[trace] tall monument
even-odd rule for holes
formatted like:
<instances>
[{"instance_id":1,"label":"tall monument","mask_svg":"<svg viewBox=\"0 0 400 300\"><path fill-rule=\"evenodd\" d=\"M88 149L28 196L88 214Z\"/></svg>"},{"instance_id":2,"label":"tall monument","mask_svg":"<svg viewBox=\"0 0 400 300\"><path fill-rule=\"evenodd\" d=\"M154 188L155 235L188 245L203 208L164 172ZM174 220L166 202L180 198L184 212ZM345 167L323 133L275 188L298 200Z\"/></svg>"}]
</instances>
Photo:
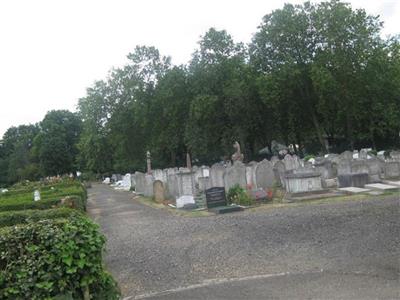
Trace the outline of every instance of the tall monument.
<instances>
[{"instance_id":1,"label":"tall monument","mask_svg":"<svg viewBox=\"0 0 400 300\"><path fill-rule=\"evenodd\" d=\"M240 145L236 140L234 144L233 143L234 150L235 148L235 152L232 156L232 159L233 163L237 161L243 162L244 157L242 153L241 152Z\"/></svg>"},{"instance_id":2,"label":"tall monument","mask_svg":"<svg viewBox=\"0 0 400 300\"><path fill-rule=\"evenodd\" d=\"M147 174L151 175L152 174L151 163L151 155L150 151L147 151L146 155L147 159L146 158L147 162Z\"/></svg>"}]
</instances>

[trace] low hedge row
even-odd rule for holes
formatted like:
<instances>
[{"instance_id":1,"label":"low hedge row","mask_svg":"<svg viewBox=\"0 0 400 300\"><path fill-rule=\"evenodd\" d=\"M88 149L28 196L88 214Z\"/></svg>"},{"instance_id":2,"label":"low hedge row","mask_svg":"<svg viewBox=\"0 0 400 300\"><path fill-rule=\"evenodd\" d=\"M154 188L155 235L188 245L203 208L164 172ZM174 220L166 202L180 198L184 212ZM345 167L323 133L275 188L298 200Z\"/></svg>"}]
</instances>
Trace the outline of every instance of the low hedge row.
<instances>
[{"instance_id":1,"label":"low hedge row","mask_svg":"<svg viewBox=\"0 0 400 300\"><path fill-rule=\"evenodd\" d=\"M6 200L2 199L0 201L0 211L16 211L32 209L48 209L56 207L61 206L61 197L59 196L58 198L48 199L43 199L38 201L28 200L24 200L26 201L11 198ZM70 205L81 210L85 210L86 204L84 200L79 196L70 196L71 202L74 204Z\"/></svg>"},{"instance_id":2,"label":"low hedge row","mask_svg":"<svg viewBox=\"0 0 400 300\"><path fill-rule=\"evenodd\" d=\"M7 193L0 193L0 198L5 197L11 196L13 197L19 195L24 195L33 193L33 191L37 189L43 192L51 190L55 188L62 189L73 187L78 187L82 186L81 182L80 181L72 180L61 180L63 181L49 183L37 182L31 182L27 185L20 186L16 184L16 185L13 186L8 188L9 192Z\"/></svg>"},{"instance_id":3,"label":"low hedge row","mask_svg":"<svg viewBox=\"0 0 400 300\"><path fill-rule=\"evenodd\" d=\"M28 202L33 200L33 193L35 189L39 190L41 195L41 199L44 200L52 198L57 198L70 195L77 195L81 197L85 202L87 197L86 189L84 187L81 183L73 183L75 184L70 184L66 186L64 185L56 185L49 187L50 186L43 187L31 188L23 190L13 191L12 190L8 192L0 194L0 206L2 202L17 201L26 201Z\"/></svg>"},{"instance_id":4,"label":"low hedge row","mask_svg":"<svg viewBox=\"0 0 400 300\"><path fill-rule=\"evenodd\" d=\"M37 221L49 219L66 218L79 215L82 215L82 213L76 209L64 208L59 208L55 209L35 210L35 209L15 211L10 211L0 212L0 227L12 226L18 224L24 224Z\"/></svg>"},{"instance_id":5,"label":"low hedge row","mask_svg":"<svg viewBox=\"0 0 400 300\"><path fill-rule=\"evenodd\" d=\"M106 238L99 231L98 226L85 216L74 215L64 219L43 220L35 223L0 228L0 299L112 299L119 299L120 295L117 285L110 275L104 269L102 263L102 253Z\"/></svg>"}]
</instances>

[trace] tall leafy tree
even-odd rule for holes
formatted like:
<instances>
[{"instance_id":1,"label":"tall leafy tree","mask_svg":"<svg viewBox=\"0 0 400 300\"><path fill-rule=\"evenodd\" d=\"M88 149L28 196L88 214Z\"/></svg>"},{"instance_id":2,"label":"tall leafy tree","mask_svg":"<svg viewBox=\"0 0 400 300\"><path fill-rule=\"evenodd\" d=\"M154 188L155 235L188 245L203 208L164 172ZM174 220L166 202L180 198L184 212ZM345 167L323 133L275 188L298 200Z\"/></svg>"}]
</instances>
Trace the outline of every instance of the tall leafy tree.
<instances>
[{"instance_id":1,"label":"tall leafy tree","mask_svg":"<svg viewBox=\"0 0 400 300\"><path fill-rule=\"evenodd\" d=\"M75 171L77 167L76 162L78 151L77 145L82 127L81 120L76 114L65 110L54 110L48 112L40 124L40 132L35 138L34 143L38 156L41 168L44 175L59 175Z\"/></svg>"},{"instance_id":2,"label":"tall leafy tree","mask_svg":"<svg viewBox=\"0 0 400 300\"><path fill-rule=\"evenodd\" d=\"M313 5L306 1L303 5L286 4L282 9L276 10L265 16L250 46L251 64L261 75L260 88L265 102L278 109L277 115L283 122L283 134L289 140L300 143L317 138L323 151L327 151L326 138L333 141L344 137L347 142L345 148L354 148L356 141L366 140L366 136L371 136L370 123L364 121L362 110L367 98L363 94L367 69L370 75L373 69L369 67L378 50L384 42L379 38L381 24L377 17L368 16L363 9L353 10L350 5L336 0ZM287 115L280 107L286 107ZM386 58L390 57L387 51Z\"/></svg>"},{"instance_id":3,"label":"tall leafy tree","mask_svg":"<svg viewBox=\"0 0 400 300\"><path fill-rule=\"evenodd\" d=\"M108 88L106 82L102 81L97 81L92 88L87 89L87 96L80 99L78 105L79 115L83 123L83 127L78 146L79 151L78 160L81 166L86 170L99 174L104 173L112 169L112 149L109 143L108 138L107 123L110 117L110 104L108 98Z\"/></svg>"},{"instance_id":4,"label":"tall leafy tree","mask_svg":"<svg viewBox=\"0 0 400 300\"><path fill-rule=\"evenodd\" d=\"M185 134L187 143L197 158L204 162L212 162L228 156L232 149L233 142L237 140L243 145L249 145L248 149L253 148L254 141L249 137L258 132L249 129L259 128L257 121L259 112L256 99L256 95L249 87L254 78L252 72L246 65L246 53L244 45L235 43L230 35L224 30L218 31L212 27L202 38L199 42L199 49L194 53L189 69L189 78L193 96L191 104L187 126Z\"/></svg>"},{"instance_id":5,"label":"tall leafy tree","mask_svg":"<svg viewBox=\"0 0 400 300\"><path fill-rule=\"evenodd\" d=\"M159 167L164 166L174 166L178 164L183 164L185 160L185 153L189 150L184 139L185 129L189 116L189 111L192 94L188 82L188 76L186 68L182 67L175 67L167 71L157 84L151 104L150 111L151 125L151 132L149 148L152 152L154 165Z\"/></svg>"},{"instance_id":6,"label":"tall leafy tree","mask_svg":"<svg viewBox=\"0 0 400 300\"><path fill-rule=\"evenodd\" d=\"M37 179L40 174L37 166L32 158L32 153L33 141L39 130L38 126L34 125L21 125L17 127L12 127L7 130L3 137L3 143L1 149L3 158L2 161L2 182L11 183L25 179Z\"/></svg>"}]
</instances>

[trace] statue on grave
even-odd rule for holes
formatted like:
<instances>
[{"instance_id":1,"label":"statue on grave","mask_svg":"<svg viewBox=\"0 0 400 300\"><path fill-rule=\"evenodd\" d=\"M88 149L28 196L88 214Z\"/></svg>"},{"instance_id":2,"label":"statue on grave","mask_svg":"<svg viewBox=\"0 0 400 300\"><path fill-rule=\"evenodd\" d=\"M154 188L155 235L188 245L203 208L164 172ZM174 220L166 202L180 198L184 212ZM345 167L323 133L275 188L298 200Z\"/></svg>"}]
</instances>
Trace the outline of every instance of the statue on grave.
<instances>
[{"instance_id":1,"label":"statue on grave","mask_svg":"<svg viewBox=\"0 0 400 300\"><path fill-rule=\"evenodd\" d=\"M233 147L234 147L236 151L235 152L232 156L232 160L233 162L238 161L242 162L244 158L243 154L241 152L240 145L236 140L234 144L233 143Z\"/></svg>"},{"instance_id":2,"label":"statue on grave","mask_svg":"<svg viewBox=\"0 0 400 300\"><path fill-rule=\"evenodd\" d=\"M151 165L151 156L150 151L147 151L146 155L147 157L147 174L150 174L148 175L152 174Z\"/></svg>"}]
</instances>

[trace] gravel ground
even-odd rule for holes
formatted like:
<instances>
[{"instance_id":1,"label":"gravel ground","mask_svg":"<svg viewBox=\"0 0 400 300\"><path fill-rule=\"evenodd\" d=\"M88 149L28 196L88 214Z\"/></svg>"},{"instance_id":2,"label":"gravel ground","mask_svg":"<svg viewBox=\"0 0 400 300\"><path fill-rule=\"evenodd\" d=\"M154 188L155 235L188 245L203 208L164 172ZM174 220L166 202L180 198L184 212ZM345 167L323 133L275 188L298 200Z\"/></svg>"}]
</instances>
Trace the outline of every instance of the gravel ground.
<instances>
[{"instance_id":1,"label":"gravel ground","mask_svg":"<svg viewBox=\"0 0 400 300\"><path fill-rule=\"evenodd\" d=\"M88 211L94 220L99 223L108 240L107 245L106 264L119 283L125 297L135 297L203 283L211 279L232 278L242 278L265 274L308 274L313 277L316 272L326 272L335 276L357 274L361 276L376 277L380 287L390 287L390 292L382 295L394 295L393 282L399 282L400 233L399 196L387 197L383 199L336 202L328 204L310 204L302 206L250 211L215 216L192 218L177 216L165 210L152 208L133 200L130 192L116 191L105 185L95 184L89 191ZM360 289L357 281L354 289Z\"/></svg>"}]
</instances>

